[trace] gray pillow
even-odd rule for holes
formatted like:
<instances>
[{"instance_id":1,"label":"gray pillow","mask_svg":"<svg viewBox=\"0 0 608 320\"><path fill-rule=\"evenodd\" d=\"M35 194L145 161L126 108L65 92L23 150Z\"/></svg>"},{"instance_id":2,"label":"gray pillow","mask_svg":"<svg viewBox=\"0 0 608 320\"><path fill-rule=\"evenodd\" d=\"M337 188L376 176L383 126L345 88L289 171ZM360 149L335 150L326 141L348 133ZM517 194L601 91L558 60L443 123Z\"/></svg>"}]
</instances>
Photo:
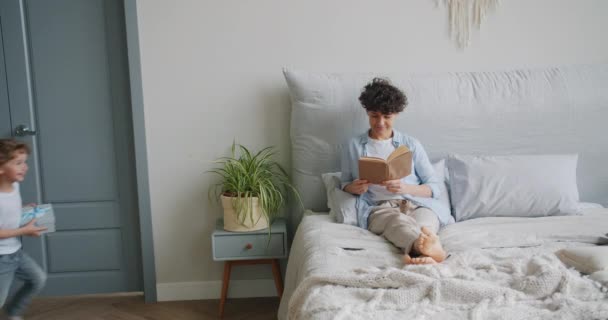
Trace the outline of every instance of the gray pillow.
<instances>
[{"instance_id":1,"label":"gray pillow","mask_svg":"<svg viewBox=\"0 0 608 320\"><path fill-rule=\"evenodd\" d=\"M576 178L576 169L578 156L574 153L564 155L524 155L502 156L474 156L450 155L447 161L452 207L452 212L456 221L482 217L534 217L558 215L570 215L580 213L578 205L579 197Z\"/></svg>"},{"instance_id":2,"label":"gray pillow","mask_svg":"<svg viewBox=\"0 0 608 320\"><path fill-rule=\"evenodd\" d=\"M435 173L439 181L444 182L439 185L440 192L440 196L438 200L447 208L451 210L450 196L448 190L448 183L445 178L447 177L446 173L447 169L445 165L445 159L441 159L432 163Z\"/></svg>"},{"instance_id":3,"label":"gray pillow","mask_svg":"<svg viewBox=\"0 0 608 320\"><path fill-rule=\"evenodd\" d=\"M341 183L341 172L335 172L333 173L326 173L322 175L322 179L325 185L327 196L327 204L330 211L330 215L339 223L354 225L357 225L356 196L355 196L340 189Z\"/></svg>"}]
</instances>

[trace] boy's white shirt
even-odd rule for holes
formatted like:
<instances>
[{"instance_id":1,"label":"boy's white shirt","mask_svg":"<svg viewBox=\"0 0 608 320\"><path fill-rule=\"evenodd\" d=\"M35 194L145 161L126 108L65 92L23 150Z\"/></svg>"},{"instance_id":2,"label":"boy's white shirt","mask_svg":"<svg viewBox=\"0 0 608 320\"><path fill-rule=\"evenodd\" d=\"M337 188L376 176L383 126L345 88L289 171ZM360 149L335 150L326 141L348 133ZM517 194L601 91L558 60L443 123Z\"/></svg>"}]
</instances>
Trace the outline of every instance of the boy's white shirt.
<instances>
[{"instance_id":1,"label":"boy's white shirt","mask_svg":"<svg viewBox=\"0 0 608 320\"><path fill-rule=\"evenodd\" d=\"M4 192L0 192L0 229L16 229L20 227L21 214L22 210L22 202L19 189L19 185L16 181L13 185L13 191L8 193ZM21 243L18 237L11 237L13 238L0 239L0 255L9 254L16 252L21 248Z\"/></svg>"}]
</instances>

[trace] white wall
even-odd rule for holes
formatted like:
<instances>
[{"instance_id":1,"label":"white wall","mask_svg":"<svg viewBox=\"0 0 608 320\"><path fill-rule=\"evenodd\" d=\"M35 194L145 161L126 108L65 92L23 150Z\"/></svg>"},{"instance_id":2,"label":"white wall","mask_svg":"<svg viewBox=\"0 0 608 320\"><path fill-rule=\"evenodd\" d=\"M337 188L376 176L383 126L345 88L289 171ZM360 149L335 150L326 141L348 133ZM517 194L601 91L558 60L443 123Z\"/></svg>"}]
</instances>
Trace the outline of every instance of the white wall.
<instances>
[{"instance_id":1,"label":"white wall","mask_svg":"<svg viewBox=\"0 0 608 320\"><path fill-rule=\"evenodd\" d=\"M289 99L281 72L283 66L316 71L421 71L484 70L601 62L608 63L608 18L608 0L507 0L489 16L479 33L474 33L471 46L464 50L457 49L447 34L447 8L435 6L435 0L307 0L295 1L273 0L240 1L234 0L146 0L138 2L138 12L154 238L159 299L218 298L222 265L211 260L210 233L221 210L216 203L208 200L207 187L217 179L203 173L212 167L211 160L227 154L233 139L255 149L271 145L279 147L281 163L289 167ZM232 279L238 279L231 291L232 296L273 294L271 282L271 274L269 266L235 268Z\"/></svg>"}]
</instances>

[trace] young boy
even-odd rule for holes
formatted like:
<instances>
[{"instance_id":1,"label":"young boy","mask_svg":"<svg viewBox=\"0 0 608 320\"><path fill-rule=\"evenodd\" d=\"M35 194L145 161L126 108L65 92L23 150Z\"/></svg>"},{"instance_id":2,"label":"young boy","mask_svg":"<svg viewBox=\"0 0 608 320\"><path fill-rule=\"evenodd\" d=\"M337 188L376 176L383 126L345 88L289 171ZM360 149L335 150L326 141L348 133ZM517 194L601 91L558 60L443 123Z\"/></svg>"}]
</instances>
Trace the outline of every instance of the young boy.
<instances>
[{"instance_id":1,"label":"young boy","mask_svg":"<svg viewBox=\"0 0 608 320\"><path fill-rule=\"evenodd\" d=\"M19 190L19 182L24 180L28 167L26 163L29 152L27 145L12 139L0 139L0 307L3 307L10 320L23 319L22 315L34 296L40 292L44 286L46 279L46 274L38 264L21 249L20 236L39 236L45 228L36 227L34 219L21 228L20 223L22 208L22 202ZM23 281L24 285L17 291L11 301L5 304L12 283L15 278Z\"/></svg>"}]
</instances>

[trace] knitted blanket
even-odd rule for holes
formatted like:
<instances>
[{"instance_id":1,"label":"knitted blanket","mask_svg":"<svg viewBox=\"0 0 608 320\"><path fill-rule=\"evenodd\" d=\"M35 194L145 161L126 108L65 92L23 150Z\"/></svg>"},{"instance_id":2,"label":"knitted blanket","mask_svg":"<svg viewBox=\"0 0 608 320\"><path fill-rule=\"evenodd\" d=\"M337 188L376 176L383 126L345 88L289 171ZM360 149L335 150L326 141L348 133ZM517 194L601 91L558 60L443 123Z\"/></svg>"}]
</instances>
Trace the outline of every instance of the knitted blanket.
<instances>
[{"instance_id":1,"label":"knitted blanket","mask_svg":"<svg viewBox=\"0 0 608 320\"><path fill-rule=\"evenodd\" d=\"M289 303L289 319L496 319L608 319L608 296L604 287L573 270L567 268L546 248L515 248L490 250L478 249L456 253L442 264L430 266L407 266L403 268L367 268L341 274L312 276L304 280L295 291Z\"/></svg>"}]
</instances>

